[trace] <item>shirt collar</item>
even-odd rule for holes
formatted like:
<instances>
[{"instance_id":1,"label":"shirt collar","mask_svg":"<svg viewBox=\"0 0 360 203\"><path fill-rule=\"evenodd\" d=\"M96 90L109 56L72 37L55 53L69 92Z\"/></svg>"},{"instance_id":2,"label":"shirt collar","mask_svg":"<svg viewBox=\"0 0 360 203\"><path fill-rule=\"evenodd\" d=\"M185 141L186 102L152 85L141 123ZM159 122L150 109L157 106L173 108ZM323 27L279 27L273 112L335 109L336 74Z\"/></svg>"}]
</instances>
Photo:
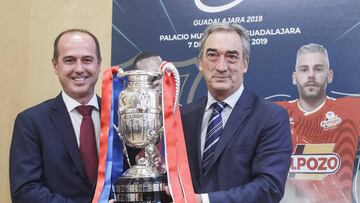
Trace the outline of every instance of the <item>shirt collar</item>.
<instances>
[{"instance_id":1,"label":"shirt collar","mask_svg":"<svg viewBox=\"0 0 360 203\"><path fill-rule=\"evenodd\" d=\"M317 107L313 110L311 111L307 111L301 107L300 102L300 100L297 101L297 105L300 111L304 113L304 116L306 116L314 113L320 110L325 104L328 99L328 97L326 97L326 99Z\"/></svg>"},{"instance_id":2,"label":"shirt collar","mask_svg":"<svg viewBox=\"0 0 360 203\"><path fill-rule=\"evenodd\" d=\"M223 100L230 108L234 108L238 100L242 94L244 90L244 85L242 84L238 90L234 92L234 93ZM211 105L216 102L218 102L210 93L208 90L208 97L205 111L209 110Z\"/></svg>"},{"instance_id":3,"label":"shirt collar","mask_svg":"<svg viewBox=\"0 0 360 203\"><path fill-rule=\"evenodd\" d=\"M72 111L74 109L78 106L83 105L77 101L76 100L72 98L63 91L62 92L62 97L63 99L68 112ZM94 94L90 101L86 105L94 106L93 107L98 110L99 110L99 108L96 95Z\"/></svg>"}]
</instances>

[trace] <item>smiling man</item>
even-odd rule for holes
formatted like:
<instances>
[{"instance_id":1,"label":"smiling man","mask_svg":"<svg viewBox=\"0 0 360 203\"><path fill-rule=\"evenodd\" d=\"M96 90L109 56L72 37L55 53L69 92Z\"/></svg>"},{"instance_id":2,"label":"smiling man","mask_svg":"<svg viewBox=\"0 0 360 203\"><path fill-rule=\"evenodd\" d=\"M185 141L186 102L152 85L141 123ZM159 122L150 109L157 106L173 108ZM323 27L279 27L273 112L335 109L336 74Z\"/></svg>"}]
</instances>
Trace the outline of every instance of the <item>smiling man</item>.
<instances>
[{"instance_id":1,"label":"smiling man","mask_svg":"<svg viewBox=\"0 0 360 203\"><path fill-rule=\"evenodd\" d=\"M93 91L100 71L101 58L99 44L96 37L88 31L79 29L71 29L60 33L54 42L53 67L62 87L62 91L58 96L19 113L15 121L10 152L10 176L11 196L14 203L26 202L31 203L40 203L75 202L82 203L91 201L95 187L97 174L100 125L99 111L100 101Z\"/></svg>"},{"instance_id":2,"label":"smiling man","mask_svg":"<svg viewBox=\"0 0 360 203\"><path fill-rule=\"evenodd\" d=\"M246 29L236 24L213 24L206 29L200 42L199 69L203 75L208 88L207 96L182 108L182 120L194 190L198 193L197 198L198 202L223 203L221 202L236 203L279 202L283 195L286 176L290 166L291 142L289 119L287 112L279 106L264 100L246 88L243 83L244 74L249 70L248 66L250 55L250 41Z\"/></svg>"}]
</instances>

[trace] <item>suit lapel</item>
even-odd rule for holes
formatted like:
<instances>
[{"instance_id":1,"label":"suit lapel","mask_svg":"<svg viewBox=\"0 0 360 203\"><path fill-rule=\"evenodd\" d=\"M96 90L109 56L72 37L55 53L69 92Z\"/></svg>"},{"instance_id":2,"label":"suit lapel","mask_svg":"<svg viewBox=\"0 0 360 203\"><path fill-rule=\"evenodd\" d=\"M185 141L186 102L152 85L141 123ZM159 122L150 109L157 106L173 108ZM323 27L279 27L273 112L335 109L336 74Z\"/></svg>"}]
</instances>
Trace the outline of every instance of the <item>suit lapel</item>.
<instances>
[{"instance_id":1,"label":"suit lapel","mask_svg":"<svg viewBox=\"0 0 360 203\"><path fill-rule=\"evenodd\" d=\"M214 164L226 147L240 127L241 128L246 119L250 114L252 108L253 102L253 98L251 94L245 89L241 96L237 102L228 119L223 131L223 133L217 144L214 156L212 163L210 163L210 167Z\"/></svg>"},{"instance_id":2,"label":"suit lapel","mask_svg":"<svg viewBox=\"0 0 360 203\"><path fill-rule=\"evenodd\" d=\"M59 135L63 141L66 148L75 165L82 177L86 180L87 180L84 170L84 167L77 142L75 133L72 124L71 119L69 113L68 113L64 102L60 93L54 100L54 102L51 106L50 114L49 115L50 119L53 123L56 128Z\"/></svg>"}]
</instances>

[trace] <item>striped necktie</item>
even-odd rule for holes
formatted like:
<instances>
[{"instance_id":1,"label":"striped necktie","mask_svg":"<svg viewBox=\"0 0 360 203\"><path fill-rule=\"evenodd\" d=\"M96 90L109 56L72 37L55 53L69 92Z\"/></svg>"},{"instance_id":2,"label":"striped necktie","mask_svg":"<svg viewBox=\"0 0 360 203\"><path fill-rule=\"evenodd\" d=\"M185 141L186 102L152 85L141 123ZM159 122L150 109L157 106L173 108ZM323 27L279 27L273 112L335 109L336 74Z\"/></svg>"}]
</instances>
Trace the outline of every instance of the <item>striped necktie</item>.
<instances>
[{"instance_id":1,"label":"striped necktie","mask_svg":"<svg viewBox=\"0 0 360 203\"><path fill-rule=\"evenodd\" d=\"M214 156L215 149L218 141L221 135L222 135L223 127L221 114L222 110L226 107L226 103L224 102L216 102L211 105L212 110L212 114L208 124L206 136L204 149L202 163L202 168L204 173L208 168Z\"/></svg>"}]
</instances>

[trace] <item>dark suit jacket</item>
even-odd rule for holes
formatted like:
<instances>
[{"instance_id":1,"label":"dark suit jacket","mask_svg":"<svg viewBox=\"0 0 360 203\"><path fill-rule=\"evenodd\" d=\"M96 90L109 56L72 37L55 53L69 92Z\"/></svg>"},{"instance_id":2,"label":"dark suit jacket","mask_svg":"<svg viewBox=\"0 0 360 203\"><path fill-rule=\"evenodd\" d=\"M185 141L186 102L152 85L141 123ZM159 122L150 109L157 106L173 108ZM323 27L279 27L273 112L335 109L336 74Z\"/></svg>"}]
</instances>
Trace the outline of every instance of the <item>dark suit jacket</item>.
<instances>
[{"instance_id":1,"label":"dark suit jacket","mask_svg":"<svg viewBox=\"0 0 360 203\"><path fill-rule=\"evenodd\" d=\"M245 89L243 93L237 102L224 128L222 136L217 145L213 161L208 171L203 175L201 165L200 139L202 119L204 114L207 98L203 98L199 101L188 105L182 108L182 119L191 174L194 187L196 193L209 193L209 198L211 203L215 202L227 203L231 202L262 203L279 202L283 195L285 183L290 164L291 148L291 139L289 122L289 118L287 112L279 106L266 101L258 96Z\"/></svg>"},{"instance_id":2,"label":"dark suit jacket","mask_svg":"<svg viewBox=\"0 0 360 203\"><path fill-rule=\"evenodd\" d=\"M58 203L69 202L87 203L91 201L95 187L87 180L75 133L71 121L61 94L55 98L44 102L19 113L15 121L10 153L10 181L12 201L18 203L41 203L45 202ZM99 105L100 101L98 97Z\"/></svg>"}]
</instances>

